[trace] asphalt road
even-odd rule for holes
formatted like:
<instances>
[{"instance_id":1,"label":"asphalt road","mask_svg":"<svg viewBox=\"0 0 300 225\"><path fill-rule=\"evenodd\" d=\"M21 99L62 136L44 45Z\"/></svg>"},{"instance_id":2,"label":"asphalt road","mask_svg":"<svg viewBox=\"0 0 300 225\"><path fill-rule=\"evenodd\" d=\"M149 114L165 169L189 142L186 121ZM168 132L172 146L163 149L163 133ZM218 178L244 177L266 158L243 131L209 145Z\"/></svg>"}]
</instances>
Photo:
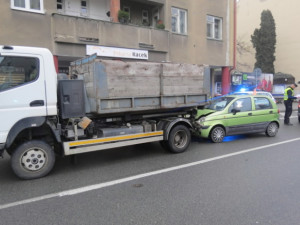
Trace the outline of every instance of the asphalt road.
<instances>
[{"instance_id":1,"label":"asphalt road","mask_svg":"<svg viewBox=\"0 0 300 225\"><path fill-rule=\"evenodd\" d=\"M0 162L0 224L8 225L13 224L48 224L119 224L123 225L132 224L150 225L154 224L189 225L197 224L206 225L238 225L267 224L298 225L300 220L300 181L299 176L300 166L299 162L300 154L300 126L296 117L292 117L293 127L282 125L277 136L271 139L262 134L230 137L224 142L217 145L201 139L195 139L187 152L180 154L170 154L166 152L156 143L142 145L86 154L78 156L76 165L71 164L69 158L63 158L57 159L55 168L50 175L41 179L29 181L20 181L11 171L8 156Z\"/></svg>"}]
</instances>

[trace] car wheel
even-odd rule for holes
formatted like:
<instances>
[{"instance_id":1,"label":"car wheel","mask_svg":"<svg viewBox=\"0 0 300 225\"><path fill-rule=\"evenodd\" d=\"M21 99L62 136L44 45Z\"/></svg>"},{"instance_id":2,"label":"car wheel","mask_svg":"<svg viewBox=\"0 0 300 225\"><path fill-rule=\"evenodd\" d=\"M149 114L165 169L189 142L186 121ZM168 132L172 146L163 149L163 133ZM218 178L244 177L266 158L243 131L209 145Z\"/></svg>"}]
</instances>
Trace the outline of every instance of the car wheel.
<instances>
[{"instance_id":1,"label":"car wheel","mask_svg":"<svg viewBox=\"0 0 300 225\"><path fill-rule=\"evenodd\" d=\"M300 124L300 116L298 116L298 121Z\"/></svg>"},{"instance_id":2,"label":"car wheel","mask_svg":"<svg viewBox=\"0 0 300 225\"><path fill-rule=\"evenodd\" d=\"M216 126L218 127L214 127L210 133L210 138L212 142L217 143L221 143L223 140L225 136L225 132L224 128L220 127L222 126Z\"/></svg>"},{"instance_id":3,"label":"car wheel","mask_svg":"<svg viewBox=\"0 0 300 225\"><path fill-rule=\"evenodd\" d=\"M55 155L53 149L46 143L42 141L33 140L24 143L19 146L16 150L12 152L11 165L14 172L19 178L26 179L34 179L42 177L47 175L52 169L54 165L55 161Z\"/></svg>"},{"instance_id":4,"label":"car wheel","mask_svg":"<svg viewBox=\"0 0 300 225\"><path fill-rule=\"evenodd\" d=\"M266 135L270 137L272 137L276 136L277 133L279 128L277 123L273 122L271 122L268 126L266 130Z\"/></svg>"}]
</instances>

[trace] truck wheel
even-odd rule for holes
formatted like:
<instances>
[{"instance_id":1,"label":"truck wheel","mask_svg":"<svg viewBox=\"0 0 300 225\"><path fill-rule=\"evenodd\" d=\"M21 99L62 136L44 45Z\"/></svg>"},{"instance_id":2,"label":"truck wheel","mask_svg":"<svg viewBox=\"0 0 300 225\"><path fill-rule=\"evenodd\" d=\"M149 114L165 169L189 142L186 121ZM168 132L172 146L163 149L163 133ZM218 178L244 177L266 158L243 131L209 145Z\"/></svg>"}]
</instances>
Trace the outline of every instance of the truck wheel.
<instances>
[{"instance_id":1,"label":"truck wheel","mask_svg":"<svg viewBox=\"0 0 300 225\"><path fill-rule=\"evenodd\" d=\"M217 143L221 143L223 140L225 136L225 130L220 126L216 126L218 127L214 127L210 133L210 138L212 142Z\"/></svg>"},{"instance_id":2,"label":"truck wheel","mask_svg":"<svg viewBox=\"0 0 300 225\"><path fill-rule=\"evenodd\" d=\"M185 151L189 147L191 140L191 135L189 130L186 126L182 125L178 125L173 128L170 133L169 136L167 143L168 150L173 153L181 153Z\"/></svg>"},{"instance_id":3,"label":"truck wheel","mask_svg":"<svg viewBox=\"0 0 300 225\"><path fill-rule=\"evenodd\" d=\"M42 141L32 140L34 141L29 141L22 144L12 153L11 166L14 172L19 178L26 179L34 179L42 177L47 175L52 169L54 165L55 161L55 155L53 149L49 145Z\"/></svg>"},{"instance_id":4,"label":"truck wheel","mask_svg":"<svg viewBox=\"0 0 300 225\"><path fill-rule=\"evenodd\" d=\"M272 137L276 136L277 133L279 128L278 127L277 123L273 122L271 122L268 126L265 133L266 133L267 136Z\"/></svg>"}]
</instances>

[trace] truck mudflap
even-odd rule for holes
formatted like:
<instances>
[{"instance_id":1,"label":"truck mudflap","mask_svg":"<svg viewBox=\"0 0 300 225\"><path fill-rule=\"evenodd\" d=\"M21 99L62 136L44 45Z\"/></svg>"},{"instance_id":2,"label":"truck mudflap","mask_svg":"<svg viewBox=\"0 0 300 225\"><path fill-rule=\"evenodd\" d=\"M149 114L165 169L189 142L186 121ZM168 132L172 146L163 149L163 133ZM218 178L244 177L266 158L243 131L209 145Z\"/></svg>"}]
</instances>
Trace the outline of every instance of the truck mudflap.
<instances>
[{"instance_id":1,"label":"truck mudflap","mask_svg":"<svg viewBox=\"0 0 300 225\"><path fill-rule=\"evenodd\" d=\"M153 132L135 134L125 135L110 137L91 139L66 142L63 143L64 151L65 155L72 155L76 154L89 152L109 149L112 148L122 147L127 146L138 144L160 141L164 140L164 132L162 131L157 131Z\"/></svg>"}]
</instances>

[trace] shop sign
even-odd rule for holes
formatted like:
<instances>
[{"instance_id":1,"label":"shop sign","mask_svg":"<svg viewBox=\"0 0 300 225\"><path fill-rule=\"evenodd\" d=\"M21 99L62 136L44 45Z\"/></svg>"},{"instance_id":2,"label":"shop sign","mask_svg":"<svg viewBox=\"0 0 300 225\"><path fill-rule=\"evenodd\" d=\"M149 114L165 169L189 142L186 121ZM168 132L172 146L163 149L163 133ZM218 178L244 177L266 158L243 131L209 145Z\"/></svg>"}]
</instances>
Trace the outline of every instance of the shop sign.
<instances>
[{"instance_id":1,"label":"shop sign","mask_svg":"<svg viewBox=\"0 0 300 225\"><path fill-rule=\"evenodd\" d=\"M107 57L120 58L137 59L148 60L148 51L146 50L129 49L125 48L120 48L101 46L91 45L87 45L86 48L86 53L87 55L91 55L95 53L99 56Z\"/></svg>"}]
</instances>

